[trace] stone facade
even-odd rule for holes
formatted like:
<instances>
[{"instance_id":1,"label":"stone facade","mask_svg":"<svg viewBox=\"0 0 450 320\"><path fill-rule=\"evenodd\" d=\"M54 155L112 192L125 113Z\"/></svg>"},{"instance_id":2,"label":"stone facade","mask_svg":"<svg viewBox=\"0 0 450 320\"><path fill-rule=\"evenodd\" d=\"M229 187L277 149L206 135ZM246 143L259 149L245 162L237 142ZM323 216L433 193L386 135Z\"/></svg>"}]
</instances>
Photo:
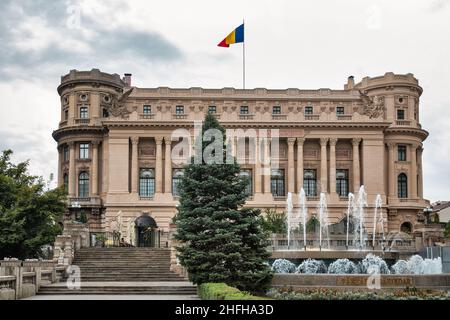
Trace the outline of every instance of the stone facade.
<instances>
[{"instance_id":1,"label":"stone facade","mask_svg":"<svg viewBox=\"0 0 450 320\"><path fill-rule=\"evenodd\" d=\"M95 69L89 71L73 71L62 77L58 92L61 98L61 122L52 135L59 145L59 185L65 185L69 195L69 214L73 216L83 210L87 213L90 232L112 231L118 222L122 233L129 242L135 241L130 228L137 217L147 213L155 220L163 236L169 234L171 221L176 212L177 198L173 193L173 176L182 165L173 163L170 156L177 143L171 136L175 129L186 128L194 138L194 122L203 120L206 112L213 113L226 129L256 129L279 130L279 156L276 160L280 168L282 189L273 194L271 174L262 174L264 165L260 163L242 165L252 176L252 195L247 202L248 206L284 211L287 192L298 194L307 174L311 189L307 197L311 215L315 211L320 191L327 194L330 223L338 223L345 217L347 205L346 191L356 193L361 185L365 185L369 207L373 207L377 193L382 196L386 230L391 233L402 231L416 236L416 241L425 243L423 228L425 222L423 211L427 204L423 197L422 144L429 134L420 125L419 99L423 91L413 74L399 75L390 73L374 78L366 77L356 84L351 76L342 90L321 89L315 90L304 90L293 88L278 90L259 88L245 90L232 88L215 89L191 88L184 89L132 87L130 74L122 79L116 74L107 74ZM140 176L143 168L152 169L151 194L142 195ZM264 150L269 150L271 140L258 141L258 135L254 142ZM372 230L372 218L366 220L366 230Z\"/></svg>"}]
</instances>

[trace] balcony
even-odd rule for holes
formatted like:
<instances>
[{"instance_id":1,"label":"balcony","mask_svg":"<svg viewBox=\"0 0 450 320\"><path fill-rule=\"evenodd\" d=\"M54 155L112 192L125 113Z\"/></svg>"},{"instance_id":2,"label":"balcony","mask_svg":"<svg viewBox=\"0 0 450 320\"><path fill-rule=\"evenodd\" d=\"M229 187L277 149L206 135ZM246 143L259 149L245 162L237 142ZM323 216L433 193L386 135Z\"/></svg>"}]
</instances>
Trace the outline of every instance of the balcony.
<instances>
[{"instance_id":1,"label":"balcony","mask_svg":"<svg viewBox=\"0 0 450 320\"><path fill-rule=\"evenodd\" d=\"M287 120L287 115L285 114L272 114L272 119L275 120Z\"/></svg>"},{"instance_id":2,"label":"balcony","mask_svg":"<svg viewBox=\"0 0 450 320\"><path fill-rule=\"evenodd\" d=\"M153 120L155 115L153 114L141 114L139 115L140 119L149 120Z\"/></svg>"},{"instance_id":3,"label":"balcony","mask_svg":"<svg viewBox=\"0 0 450 320\"><path fill-rule=\"evenodd\" d=\"M396 123L397 126L411 126L411 121L405 120L397 120Z\"/></svg>"},{"instance_id":4,"label":"balcony","mask_svg":"<svg viewBox=\"0 0 450 320\"><path fill-rule=\"evenodd\" d=\"M174 114L173 113L172 118L178 120L183 120L187 119L188 115L186 114Z\"/></svg>"},{"instance_id":5,"label":"balcony","mask_svg":"<svg viewBox=\"0 0 450 320\"><path fill-rule=\"evenodd\" d=\"M240 114L239 116L239 120L253 120L254 116L254 114Z\"/></svg>"},{"instance_id":6,"label":"balcony","mask_svg":"<svg viewBox=\"0 0 450 320\"><path fill-rule=\"evenodd\" d=\"M90 121L90 119L80 118L76 119L75 118L75 123L78 124L85 125L89 125Z\"/></svg>"},{"instance_id":7,"label":"balcony","mask_svg":"<svg viewBox=\"0 0 450 320\"><path fill-rule=\"evenodd\" d=\"M305 115L305 120L312 121L310 120L315 121L319 120L320 116L318 115Z\"/></svg>"},{"instance_id":8,"label":"balcony","mask_svg":"<svg viewBox=\"0 0 450 320\"><path fill-rule=\"evenodd\" d=\"M352 120L352 115L337 115L337 120L341 121Z\"/></svg>"}]
</instances>

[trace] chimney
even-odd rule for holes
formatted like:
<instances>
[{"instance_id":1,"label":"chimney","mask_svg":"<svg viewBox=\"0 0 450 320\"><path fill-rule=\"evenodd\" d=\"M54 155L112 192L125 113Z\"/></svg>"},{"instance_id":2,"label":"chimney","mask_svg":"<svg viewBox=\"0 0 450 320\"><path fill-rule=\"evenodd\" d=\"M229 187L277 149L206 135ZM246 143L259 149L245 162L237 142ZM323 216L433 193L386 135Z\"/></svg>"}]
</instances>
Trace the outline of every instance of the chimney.
<instances>
[{"instance_id":1,"label":"chimney","mask_svg":"<svg viewBox=\"0 0 450 320\"><path fill-rule=\"evenodd\" d=\"M352 90L354 87L354 76L350 76L349 75L348 80L347 84L344 87L345 90Z\"/></svg>"},{"instance_id":2,"label":"chimney","mask_svg":"<svg viewBox=\"0 0 450 320\"><path fill-rule=\"evenodd\" d=\"M132 74L130 73L125 73L124 76L123 80L126 84L127 87L131 87L131 80Z\"/></svg>"}]
</instances>

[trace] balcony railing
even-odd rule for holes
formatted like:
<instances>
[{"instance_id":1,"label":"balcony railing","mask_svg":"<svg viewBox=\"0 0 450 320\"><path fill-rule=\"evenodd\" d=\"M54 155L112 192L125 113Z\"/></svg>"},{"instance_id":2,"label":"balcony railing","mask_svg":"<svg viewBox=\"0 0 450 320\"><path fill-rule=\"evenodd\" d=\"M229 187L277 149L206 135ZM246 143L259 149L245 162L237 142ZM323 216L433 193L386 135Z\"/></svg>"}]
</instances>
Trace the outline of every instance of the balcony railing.
<instances>
[{"instance_id":1,"label":"balcony railing","mask_svg":"<svg viewBox=\"0 0 450 320\"><path fill-rule=\"evenodd\" d=\"M305 115L305 120L319 120L319 117L321 116L317 115Z\"/></svg>"},{"instance_id":2,"label":"balcony railing","mask_svg":"<svg viewBox=\"0 0 450 320\"><path fill-rule=\"evenodd\" d=\"M254 116L253 114L240 114L239 117L240 120L253 120Z\"/></svg>"},{"instance_id":3,"label":"balcony railing","mask_svg":"<svg viewBox=\"0 0 450 320\"><path fill-rule=\"evenodd\" d=\"M352 115L337 115L337 120L352 120Z\"/></svg>"},{"instance_id":4,"label":"balcony railing","mask_svg":"<svg viewBox=\"0 0 450 320\"><path fill-rule=\"evenodd\" d=\"M285 120L287 119L287 115L285 114L272 114L272 119L275 120Z\"/></svg>"},{"instance_id":5,"label":"balcony railing","mask_svg":"<svg viewBox=\"0 0 450 320\"><path fill-rule=\"evenodd\" d=\"M152 114L140 114L140 119L154 119L154 116L156 115Z\"/></svg>"},{"instance_id":6,"label":"balcony railing","mask_svg":"<svg viewBox=\"0 0 450 320\"><path fill-rule=\"evenodd\" d=\"M75 119L75 123L77 124L88 125L90 123L90 119L78 118L80 119Z\"/></svg>"},{"instance_id":7,"label":"balcony railing","mask_svg":"<svg viewBox=\"0 0 450 320\"><path fill-rule=\"evenodd\" d=\"M409 126L411 125L411 121L405 120L397 120L396 123L396 125L401 126Z\"/></svg>"},{"instance_id":8,"label":"balcony railing","mask_svg":"<svg viewBox=\"0 0 450 320\"><path fill-rule=\"evenodd\" d=\"M173 119L182 120L187 119L188 115L186 114L173 114Z\"/></svg>"}]
</instances>

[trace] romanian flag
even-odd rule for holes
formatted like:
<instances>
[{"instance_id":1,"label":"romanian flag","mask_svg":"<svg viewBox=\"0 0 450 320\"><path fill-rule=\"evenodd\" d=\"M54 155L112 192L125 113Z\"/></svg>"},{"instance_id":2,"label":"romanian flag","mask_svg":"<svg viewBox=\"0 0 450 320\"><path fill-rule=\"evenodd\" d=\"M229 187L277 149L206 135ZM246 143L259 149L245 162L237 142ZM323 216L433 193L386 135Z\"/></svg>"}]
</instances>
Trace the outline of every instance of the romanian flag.
<instances>
[{"instance_id":1,"label":"romanian flag","mask_svg":"<svg viewBox=\"0 0 450 320\"><path fill-rule=\"evenodd\" d=\"M228 35L223 41L218 44L219 47L229 47L230 44L241 43L245 42L244 41L244 24L242 24Z\"/></svg>"}]
</instances>

